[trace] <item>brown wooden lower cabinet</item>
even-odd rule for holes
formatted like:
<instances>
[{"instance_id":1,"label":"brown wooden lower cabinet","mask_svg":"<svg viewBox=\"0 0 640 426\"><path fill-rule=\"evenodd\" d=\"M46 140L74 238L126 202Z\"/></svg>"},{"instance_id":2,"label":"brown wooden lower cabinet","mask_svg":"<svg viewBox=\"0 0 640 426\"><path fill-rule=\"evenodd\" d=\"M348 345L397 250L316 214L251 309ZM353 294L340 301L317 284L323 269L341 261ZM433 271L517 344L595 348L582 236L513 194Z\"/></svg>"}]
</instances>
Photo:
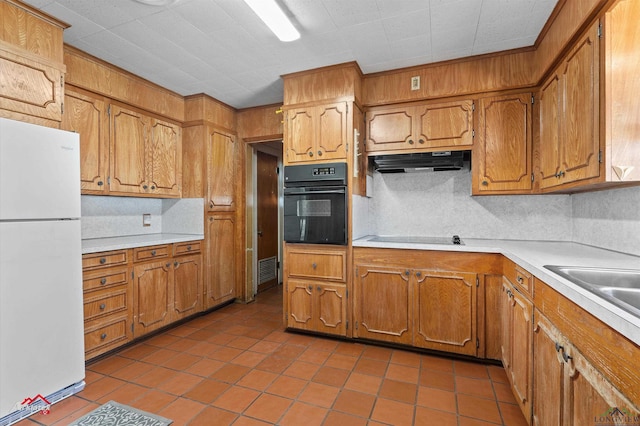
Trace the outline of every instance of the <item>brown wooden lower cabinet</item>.
<instances>
[{"instance_id":1,"label":"brown wooden lower cabinet","mask_svg":"<svg viewBox=\"0 0 640 426\"><path fill-rule=\"evenodd\" d=\"M343 336L346 334L347 308L346 285L290 279L287 285L287 290L290 308L287 327Z\"/></svg>"},{"instance_id":2,"label":"brown wooden lower cabinet","mask_svg":"<svg viewBox=\"0 0 640 426\"><path fill-rule=\"evenodd\" d=\"M534 364L534 385L533 424L537 426L569 426L607 424L638 424L640 417L640 411L610 383L540 311L535 310L534 342L535 351Z\"/></svg>"},{"instance_id":3,"label":"brown wooden lower cabinet","mask_svg":"<svg viewBox=\"0 0 640 426\"><path fill-rule=\"evenodd\" d=\"M211 308L236 298L236 244L237 238L236 233L237 229L235 213L216 213L209 214L206 223L207 241L205 271L205 296L204 305L205 309Z\"/></svg>"},{"instance_id":4,"label":"brown wooden lower cabinet","mask_svg":"<svg viewBox=\"0 0 640 426\"><path fill-rule=\"evenodd\" d=\"M201 241L188 242L83 255L83 277L85 332L85 358L90 359L123 345L150 332L202 311L203 307L203 273L201 247Z\"/></svg>"}]
</instances>

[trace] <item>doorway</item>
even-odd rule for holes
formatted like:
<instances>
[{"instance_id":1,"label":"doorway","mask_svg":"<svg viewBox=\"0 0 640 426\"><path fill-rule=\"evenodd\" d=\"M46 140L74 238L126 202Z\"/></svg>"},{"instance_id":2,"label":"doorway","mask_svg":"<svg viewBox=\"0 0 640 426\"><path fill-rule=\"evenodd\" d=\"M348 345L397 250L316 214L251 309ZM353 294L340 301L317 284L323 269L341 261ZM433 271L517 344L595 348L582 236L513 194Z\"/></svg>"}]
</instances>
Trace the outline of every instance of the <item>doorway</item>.
<instances>
[{"instance_id":1,"label":"doorway","mask_svg":"<svg viewBox=\"0 0 640 426\"><path fill-rule=\"evenodd\" d=\"M251 161L250 186L252 192L248 195L250 199L250 208L247 215L252 232L252 254L251 258L252 296L282 283L282 276L280 262L282 250L282 184L281 180L282 160L282 141L271 141L251 144Z\"/></svg>"}]
</instances>

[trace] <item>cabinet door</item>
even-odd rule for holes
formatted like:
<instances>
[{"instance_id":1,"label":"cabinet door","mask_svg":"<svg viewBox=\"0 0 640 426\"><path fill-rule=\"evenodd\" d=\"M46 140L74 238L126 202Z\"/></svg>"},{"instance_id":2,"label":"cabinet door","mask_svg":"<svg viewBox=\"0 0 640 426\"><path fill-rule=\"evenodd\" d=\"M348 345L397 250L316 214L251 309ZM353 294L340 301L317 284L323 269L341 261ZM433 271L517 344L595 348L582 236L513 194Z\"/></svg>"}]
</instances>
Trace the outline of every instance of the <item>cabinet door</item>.
<instances>
[{"instance_id":1,"label":"cabinet door","mask_svg":"<svg viewBox=\"0 0 640 426\"><path fill-rule=\"evenodd\" d=\"M562 426L562 394L564 375L564 368L561 349L565 345L559 331L537 310L535 316L534 338L533 377L534 383L533 404L533 426Z\"/></svg>"},{"instance_id":2,"label":"cabinet door","mask_svg":"<svg viewBox=\"0 0 640 426\"><path fill-rule=\"evenodd\" d=\"M173 299L171 281L172 283L172 263L167 259L154 262L141 264L134 267L134 298L135 302L134 311L135 320L134 331L134 337L137 337L162 327L170 322L170 303Z\"/></svg>"},{"instance_id":3,"label":"cabinet door","mask_svg":"<svg viewBox=\"0 0 640 426\"><path fill-rule=\"evenodd\" d=\"M148 146L149 122L148 118L137 112L131 111L115 105L111 105L110 120L110 148L111 152L110 161L110 190L114 192L133 193L144 193L149 188L146 179L146 173L150 159L147 154L151 151Z\"/></svg>"},{"instance_id":4,"label":"cabinet door","mask_svg":"<svg viewBox=\"0 0 640 426\"><path fill-rule=\"evenodd\" d=\"M218 214L216 215L210 215L207 221L207 233L208 245L206 255L206 272L205 276L206 284L206 294L205 307L208 308L218 305L235 297L236 291L236 264L235 260L236 244L236 226L234 214Z\"/></svg>"},{"instance_id":5,"label":"cabinet door","mask_svg":"<svg viewBox=\"0 0 640 426\"><path fill-rule=\"evenodd\" d=\"M104 100L100 98L88 96L72 89L67 86L65 93L65 109L62 116L61 129L78 133L80 138L80 154L81 188L83 194L105 194L108 189L107 181L109 157L108 118Z\"/></svg>"},{"instance_id":6,"label":"cabinet door","mask_svg":"<svg viewBox=\"0 0 640 426\"><path fill-rule=\"evenodd\" d=\"M313 309L314 286L312 282L295 280L287 280L286 293L287 291L287 306L289 306L289 311L287 314L287 327L310 331L314 330Z\"/></svg>"},{"instance_id":7,"label":"cabinet door","mask_svg":"<svg viewBox=\"0 0 640 426\"><path fill-rule=\"evenodd\" d=\"M346 286L344 285L321 283L315 283L314 291L316 324L315 330L319 332L336 335L346 336L347 307Z\"/></svg>"},{"instance_id":8,"label":"cabinet door","mask_svg":"<svg viewBox=\"0 0 640 426\"><path fill-rule=\"evenodd\" d=\"M531 414L532 392L532 382L531 378L532 370L532 360L533 352L532 348L533 340L533 328L532 324L533 316L533 304L528 300L513 287L512 288L513 296L511 320L511 342L510 346L511 354L511 363L509 371L514 395L526 419L530 419Z\"/></svg>"},{"instance_id":9,"label":"cabinet door","mask_svg":"<svg viewBox=\"0 0 640 426\"><path fill-rule=\"evenodd\" d=\"M561 184L559 172L560 168L560 119L562 92L562 85L558 74L554 74L551 78L544 83L541 89L538 99L540 135L539 149L540 153L540 168L541 188L546 188Z\"/></svg>"},{"instance_id":10,"label":"cabinet door","mask_svg":"<svg viewBox=\"0 0 640 426\"><path fill-rule=\"evenodd\" d=\"M476 274L421 270L415 272L414 306L415 322L414 346L475 356L477 355L477 299Z\"/></svg>"},{"instance_id":11,"label":"cabinet door","mask_svg":"<svg viewBox=\"0 0 640 426\"><path fill-rule=\"evenodd\" d=\"M532 189L531 132L531 93L520 94L485 98L479 100L478 123L476 127L477 140L474 145L473 162L473 193L477 194L506 192L519 193L527 193Z\"/></svg>"},{"instance_id":12,"label":"cabinet door","mask_svg":"<svg viewBox=\"0 0 640 426\"><path fill-rule=\"evenodd\" d=\"M177 257L173 263L174 272L173 287L174 298L173 307L173 321L192 315L202 310L202 294L203 290L202 286L203 282L202 275L202 260L200 255Z\"/></svg>"},{"instance_id":13,"label":"cabinet door","mask_svg":"<svg viewBox=\"0 0 640 426\"><path fill-rule=\"evenodd\" d=\"M451 102L429 104L424 106L415 108L415 122L417 127L414 131L416 140L414 146L417 148L434 148L471 147L473 142L473 101L469 100Z\"/></svg>"},{"instance_id":14,"label":"cabinet door","mask_svg":"<svg viewBox=\"0 0 640 426\"><path fill-rule=\"evenodd\" d=\"M284 140L285 138L286 160L290 163L312 161L316 158L315 151L315 143L316 135L314 113L316 113L312 107L287 110L286 115L286 122Z\"/></svg>"},{"instance_id":15,"label":"cabinet door","mask_svg":"<svg viewBox=\"0 0 640 426\"><path fill-rule=\"evenodd\" d=\"M591 29L586 36L581 39L565 61L561 70L564 84L564 108L562 141L560 157L561 163L560 167L563 181L575 181L599 176L599 153L600 149L599 132L599 53L598 22Z\"/></svg>"},{"instance_id":16,"label":"cabinet door","mask_svg":"<svg viewBox=\"0 0 640 426\"><path fill-rule=\"evenodd\" d=\"M413 293L410 282L411 273L409 269L361 265L357 265L354 286L354 320L355 324L354 337L366 338L405 344L412 344L412 323Z\"/></svg>"},{"instance_id":17,"label":"cabinet door","mask_svg":"<svg viewBox=\"0 0 640 426\"><path fill-rule=\"evenodd\" d=\"M181 130L179 126L158 120L152 118L150 127L151 135L151 162L147 165L151 168L147 171L149 185L148 192L167 197L179 197L181 193L182 169L182 139Z\"/></svg>"},{"instance_id":18,"label":"cabinet door","mask_svg":"<svg viewBox=\"0 0 640 426\"><path fill-rule=\"evenodd\" d=\"M411 149L415 148L415 142L413 134L414 126L413 108L409 107L404 107L400 108L392 108L377 110L372 110L367 113L367 139L366 146L367 152L391 151ZM411 139L412 143L408 143Z\"/></svg>"},{"instance_id":19,"label":"cabinet door","mask_svg":"<svg viewBox=\"0 0 640 426\"><path fill-rule=\"evenodd\" d=\"M208 172L208 198L207 203L209 211L232 211L236 209L235 194L235 190L239 179L236 175L236 169L238 150L235 136L214 130L211 130L208 139L208 160L207 164Z\"/></svg>"},{"instance_id":20,"label":"cabinet door","mask_svg":"<svg viewBox=\"0 0 640 426\"><path fill-rule=\"evenodd\" d=\"M317 152L318 160L323 160L346 159L347 133L347 119L348 115L347 104L345 102L316 107L315 111L317 123L317 133L315 141L315 145Z\"/></svg>"}]
</instances>

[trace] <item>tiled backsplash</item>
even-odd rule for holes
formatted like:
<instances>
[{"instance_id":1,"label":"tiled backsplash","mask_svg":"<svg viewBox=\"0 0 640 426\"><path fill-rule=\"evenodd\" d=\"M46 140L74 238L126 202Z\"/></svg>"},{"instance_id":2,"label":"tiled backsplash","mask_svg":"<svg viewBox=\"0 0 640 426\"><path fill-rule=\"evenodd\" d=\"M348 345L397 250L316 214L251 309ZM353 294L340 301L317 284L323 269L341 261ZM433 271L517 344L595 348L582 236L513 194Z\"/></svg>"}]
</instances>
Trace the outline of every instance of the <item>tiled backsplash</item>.
<instances>
[{"instance_id":1,"label":"tiled backsplash","mask_svg":"<svg viewBox=\"0 0 640 426\"><path fill-rule=\"evenodd\" d=\"M81 212L82 238L86 239L147 234L168 233L204 234L204 206L202 198L166 199L104 196L85 196L81 197ZM150 226L143 226L143 214L151 214Z\"/></svg>"},{"instance_id":2,"label":"tiled backsplash","mask_svg":"<svg viewBox=\"0 0 640 426\"><path fill-rule=\"evenodd\" d=\"M633 254L640 255L640 187L601 191L570 195L492 196L471 196L471 178L469 170L453 171L386 174L373 173L373 198L354 202L353 218L354 239L363 234L448 236L457 234L464 238L480 238L571 241L587 244ZM364 214L362 210L368 204L369 214Z\"/></svg>"}]
</instances>

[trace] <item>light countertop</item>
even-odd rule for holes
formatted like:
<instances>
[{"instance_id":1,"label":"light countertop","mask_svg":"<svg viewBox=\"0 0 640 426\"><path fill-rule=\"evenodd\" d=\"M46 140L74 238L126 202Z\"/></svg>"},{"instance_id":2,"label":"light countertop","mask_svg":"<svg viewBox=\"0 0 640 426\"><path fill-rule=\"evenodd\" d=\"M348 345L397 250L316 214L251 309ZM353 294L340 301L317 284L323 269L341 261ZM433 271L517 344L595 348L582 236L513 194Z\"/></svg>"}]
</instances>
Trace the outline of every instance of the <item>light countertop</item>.
<instances>
[{"instance_id":1,"label":"light countertop","mask_svg":"<svg viewBox=\"0 0 640 426\"><path fill-rule=\"evenodd\" d=\"M203 240L204 234L157 233L156 234L147 234L105 238L85 239L82 240L82 253L84 254L132 248L190 241Z\"/></svg>"},{"instance_id":2,"label":"light countertop","mask_svg":"<svg viewBox=\"0 0 640 426\"><path fill-rule=\"evenodd\" d=\"M632 269L640 269L640 257L572 242L538 241L471 239L461 238L464 245L428 244L417 242L404 242L395 236L393 242L376 242L374 236L368 236L353 241L353 247L367 247L465 252L488 253L500 253L522 267L542 281L638 345L640 345L640 317L634 315L545 268L544 265L584 266L593 267ZM411 241L412 237L407 237L407 241Z\"/></svg>"}]
</instances>

